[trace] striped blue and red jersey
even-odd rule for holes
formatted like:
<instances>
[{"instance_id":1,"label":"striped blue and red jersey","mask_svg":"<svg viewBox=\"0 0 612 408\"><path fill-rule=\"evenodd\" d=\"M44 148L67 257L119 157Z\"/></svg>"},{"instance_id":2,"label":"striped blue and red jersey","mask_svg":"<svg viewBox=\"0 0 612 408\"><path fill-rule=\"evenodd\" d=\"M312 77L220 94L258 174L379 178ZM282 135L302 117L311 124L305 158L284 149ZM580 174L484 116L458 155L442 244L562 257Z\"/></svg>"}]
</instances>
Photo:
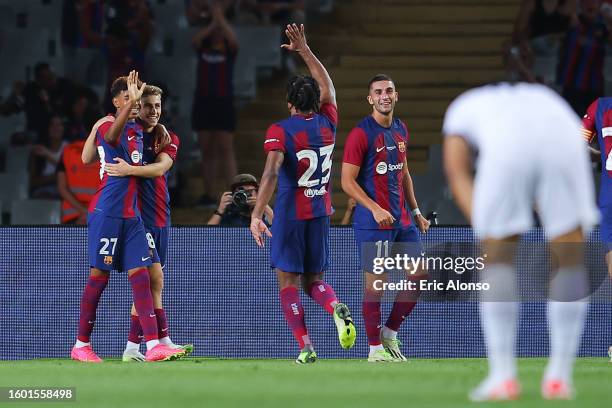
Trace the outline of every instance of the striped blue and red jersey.
<instances>
[{"instance_id":1,"label":"striped blue and red jersey","mask_svg":"<svg viewBox=\"0 0 612 408\"><path fill-rule=\"evenodd\" d=\"M137 177L119 177L109 176L105 171L105 163L115 163L114 158L118 157L133 165L141 165L143 149L143 129L136 121L128 121L122 133L115 143L109 143L104 140L104 136L112 126L112 122L104 122L98 127L96 135L96 143L101 165L100 170L101 182L90 204L89 212L100 212L109 217L122 218L132 218L140 215L137 205L138 181Z\"/></svg>"},{"instance_id":2,"label":"striped blue and red jersey","mask_svg":"<svg viewBox=\"0 0 612 408\"><path fill-rule=\"evenodd\" d=\"M557 81L564 89L570 89L603 94L604 80L603 71L608 34L605 24L601 20L590 23L581 18L580 24L568 31L563 42L561 55L558 62Z\"/></svg>"},{"instance_id":3,"label":"striped blue and red jersey","mask_svg":"<svg viewBox=\"0 0 612 408\"><path fill-rule=\"evenodd\" d=\"M377 123L373 116L367 116L349 133L345 144L343 162L360 167L357 182L367 195L381 207L391 213L395 219L394 225L387 227L381 227L375 220L371 212L360 204L356 206L353 219L355 228L362 229L388 229L405 228L411 224L411 219L408 213L405 195L402 183L404 166L406 161L409 135L406 125L397 118L393 119L391 127L386 128Z\"/></svg>"},{"instance_id":4,"label":"striped blue and red jersey","mask_svg":"<svg viewBox=\"0 0 612 408\"><path fill-rule=\"evenodd\" d=\"M226 40L213 44L210 39L204 39L197 50L198 58L197 73L196 94L201 97L233 97L234 92L233 81L233 77L234 63L236 55L236 50L232 49Z\"/></svg>"},{"instance_id":5,"label":"striped blue and red jersey","mask_svg":"<svg viewBox=\"0 0 612 408\"><path fill-rule=\"evenodd\" d=\"M606 97L604 98L599 98L591 104L583 118L583 134L586 140L590 143L597 136L601 157L601 164L602 166L600 187L599 202L600 208L612 204L612 97Z\"/></svg>"},{"instance_id":6,"label":"striped blue and red jersey","mask_svg":"<svg viewBox=\"0 0 612 408\"><path fill-rule=\"evenodd\" d=\"M280 171L275 206L275 214L282 214L292 220L308 220L333 214L329 181L331 174L332 159L338 118L337 107L332 104L323 104L318 113L307 116L301 115L294 115L289 118L270 126L267 131L264 147L265 152L280 151L284 153L284 160Z\"/></svg>"},{"instance_id":7,"label":"striped blue and red jersey","mask_svg":"<svg viewBox=\"0 0 612 408\"><path fill-rule=\"evenodd\" d=\"M138 193L138 204L141 214L143 222L146 227L170 227L170 197L168 187L168 173L161 176L153 178L141 178ZM157 157L153 146L154 138L152 133L143 132L143 165L153 164ZM178 136L170 131L171 143L162 149L160 153L166 153L175 162L180 142Z\"/></svg>"}]
</instances>

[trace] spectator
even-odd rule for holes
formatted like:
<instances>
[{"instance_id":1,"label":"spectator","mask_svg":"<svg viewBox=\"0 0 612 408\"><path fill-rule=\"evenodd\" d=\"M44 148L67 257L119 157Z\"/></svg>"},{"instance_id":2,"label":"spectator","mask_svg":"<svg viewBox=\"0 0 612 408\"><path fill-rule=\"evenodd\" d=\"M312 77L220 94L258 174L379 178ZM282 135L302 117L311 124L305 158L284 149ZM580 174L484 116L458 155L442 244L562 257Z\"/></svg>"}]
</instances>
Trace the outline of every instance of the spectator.
<instances>
[{"instance_id":1,"label":"spectator","mask_svg":"<svg viewBox=\"0 0 612 408\"><path fill-rule=\"evenodd\" d=\"M563 96L577 113L582 116L590 104L604 93L604 62L606 50L606 46L612 42L612 32L606 25L600 10L602 4L600 0L580 0L580 13L578 19L566 34L560 50L560 58L557 73L557 82L560 87Z\"/></svg>"},{"instance_id":2,"label":"spectator","mask_svg":"<svg viewBox=\"0 0 612 408\"><path fill-rule=\"evenodd\" d=\"M152 37L154 29L153 16L149 3L144 0L111 0L107 14L107 26L105 47L107 59L107 90L111 87L113 81L117 78L132 70L137 70L142 78L146 76L145 54ZM107 93L104 107L109 111L114 111L111 95Z\"/></svg>"},{"instance_id":3,"label":"spectator","mask_svg":"<svg viewBox=\"0 0 612 408\"><path fill-rule=\"evenodd\" d=\"M576 19L576 0L523 0L514 27L512 41L504 47L505 61L513 79L518 79L530 82L552 82L554 78L554 59L558 53L560 39L570 27L572 21ZM538 59L547 61L550 66L536 67Z\"/></svg>"},{"instance_id":4,"label":"spectator","mask_svg":"<svg viewBox=\"0 0 612 408\"><path fill-rule=\"evenodd\" d=\"M18 113L24 109L25 100L24 99L24 90L25 84L21 81L14 81L12 85L11 91L6 99L0 97L0 115L7 116Z\"/></svg>"},{"instance_id":5,"label":"spectator","mask_svg":"<svg viewBox=\"0 0 612 408\"><path fill-rule=\"evenodd\" d=\"M83 225L87 223L88 206L98 187L100 180L99 169L100 167L98 163L87 165L83 164L81 158L81 153L83 149L85 138L71 142L65 147L57 167L57 188L62 201L62 223Z\"/></svg>"},{"instance_id":6,"label":"spectator","mask_svg":"<svg viewBox=\"0 0 612 408\"><path fill-rule=\"evenodd\" d=\"M100 70L100 52L104 42L103 30L104 22L104 2L100 0L64 0L62 11L61 36L65 61L64 69L65 75L78 83L89 83L94 82L104 74Z\"/></svg>"},{"instance_id":7,"label":"spectator","mask_svg":"<svg viewBox=\"0 0 612 408\"><path fill-rule=\"evenodd\" d=\"M257 179L253 175L247 174L240 174L235 177L231 186L231 191L224 192L221 196L218 208L208 222L208 225L234 226L249 227L251 220L251 213L255 205L257 197L258 185ZM265 222L271 226L273 219L273 211L271 207L267 206L265 212Z\"/></svg>"},{"instance_id":8,"label":"spectator","mask_svg":"<svg viewBox=\"0 0 612 408\"><path fill-rule=\"evenodd\" d=\"M213 183L220 179L224 180L226 185L230 184L233 176L237 173L237 168L233 145L233 134L236 125L233 83L233 69L238 47L236 34L224 16L221 5L216 1L211 3L211 23L199 29L192 39L193 46L198 56L197 81L192 110L192 127L198 136L202 160L202 172L205 194L200 201L201 206L214 206L216 191Z\"/></svg>"},{"instance_id":9,"label":"spectator","mask_svg":"<svg viewBox=\"0 0 612 408\"><path fill-rule=\"evenodd\" d=\"M71 104L68 121L66 125L66 140L69 142L80 140L85 140L89 132L96 120L100 115L100 113L96 106L96 99L95 95L89 95L85 92L80 92Z\"/></svg>"},{"instance_id":10,"label":"spectator","mask_svg":"<svg viewBox=\"0 0 612 408\"><path fill-rule=\"evenodd\" d=\"M212 19L212 14L209 0L186 0L186 19L191 26L202 26L210 23ZM236 0L218 0L226 18L230 21L234 18L235 12Z\"/></svg>"},{"instance_id":11,"label":"spectator","mask_svg":"<svg viewBox=\"0 0 612 408\"><path fill-rule=\"evenodd\" d=\"M51 119L55 114L66 115L66 110L74 96L75 90L75 86L71 81L64 78L58 78L47 63L40 62L35 65L34 72L34 81L27 84L24 91L27 129L33 131L37 134L39 143L46 144L45 138L48 130L48 125Z\"/></svg>"},{"instance_id":12,"label":"spectator","mask_svg":"<svg viewBox=\"0 0 612 408\"><path fill-rule=\"evenodd\" d=\"M59 115L52 115L49 121L48 128L47 143L32 146L30 164L29 168L30 174L30 185L32 190L31 195L34 198L59 198L55 174L55 171L63 150L66 144L64 140L64 125L62 119Z\"/></svg>"}]
</instances>

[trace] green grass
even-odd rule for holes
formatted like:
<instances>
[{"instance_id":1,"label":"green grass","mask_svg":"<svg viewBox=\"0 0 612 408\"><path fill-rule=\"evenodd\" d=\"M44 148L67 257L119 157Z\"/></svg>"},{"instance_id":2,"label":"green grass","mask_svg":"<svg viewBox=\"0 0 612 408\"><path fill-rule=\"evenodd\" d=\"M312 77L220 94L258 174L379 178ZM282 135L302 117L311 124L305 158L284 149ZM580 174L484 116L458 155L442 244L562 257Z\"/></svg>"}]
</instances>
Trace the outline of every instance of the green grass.
<instances>
[{"instance_id":1,"label":"green grass","mask_svg":"<svg viewBox=\"0 0 612 408\"><path fill-rule=\"evenodd\" d=\"M572 402L548 402L541 399L539 392L539 383L546 360L538 358L520 360L520 376L523 386L523 396L519 402L499 404L470 404L466 397L467 391L484 377L486 370L486 359L421 359L402 364L372 364L362 360L320 360L314 364L299 366L288 360L226 360L193 358L182 361L165 363L137 363L127 364L116 361L107 361L98 365L88 365L67 360L0 361L0 386L31 387L76 387L77 402L47 405L54 407L156 407L179 408L196 406L201 407L287 407L336 408L415 407L422 408L478 406L531 407L579 407L583 408L608 406L612 400L612 365L603 358L584 358L578 360L575 370L575 381L579 396ZM43 406L40 404L16 403L0 404L9 407Z\"/></svg>"}]
</instances>

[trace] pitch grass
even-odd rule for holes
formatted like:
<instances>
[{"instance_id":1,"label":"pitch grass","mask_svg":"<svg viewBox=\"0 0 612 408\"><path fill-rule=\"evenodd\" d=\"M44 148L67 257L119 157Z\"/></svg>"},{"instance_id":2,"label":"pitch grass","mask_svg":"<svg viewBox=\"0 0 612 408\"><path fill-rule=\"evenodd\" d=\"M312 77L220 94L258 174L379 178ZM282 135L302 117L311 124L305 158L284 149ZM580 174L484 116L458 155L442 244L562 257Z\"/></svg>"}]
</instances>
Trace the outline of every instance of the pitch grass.
<instances>
[{"instance_id":1,"label":"pitch grass","mask_svg":"<svg viewBox=\"0 0 612 408\"><path fill-rule=\"evenodd\" d=\"M164 363L124 363L107 359L103 364L88 365L67 360L0 361L0 386L29 387L76 387L77 402L53 403L48 406L121 408L150 407L178 408L189 407L238 407L242 408L277 407L343 408L406 407L430 408L475 406L480 407L578 407L585 408L610 406L612 399L612 365L605 358L583 358L578 360L575 370L575 381L578 392L577 400L570 402L551 402L542 400L539 393L539 383L546 360L538 358L520 360L520 376L523 386L523 395L520 401L500 404L472 404L466 398L467 391L483 378L487 368L485 359L420 359L402 363L372 364L362 360L320 360L313 364L300 366L288 360L228 360L192 358L181 361ZM10 407L43 406L48 404L20 402L0 405Z\"/></svg>"}]
</instances>

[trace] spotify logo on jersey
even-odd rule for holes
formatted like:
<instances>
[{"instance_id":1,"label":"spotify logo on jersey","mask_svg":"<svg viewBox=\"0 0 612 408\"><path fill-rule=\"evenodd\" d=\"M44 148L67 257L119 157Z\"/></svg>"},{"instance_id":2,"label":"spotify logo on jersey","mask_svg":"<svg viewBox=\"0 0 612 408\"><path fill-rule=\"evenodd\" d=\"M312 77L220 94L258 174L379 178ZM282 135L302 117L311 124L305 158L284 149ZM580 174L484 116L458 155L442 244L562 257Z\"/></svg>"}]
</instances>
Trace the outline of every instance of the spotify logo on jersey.
<instances>
[{"instance_id":1,"label":"spotify logo on jersey","mask_svg":"<svg viewBox=\"0 0 612 408\"><path fill-rule=\"evenodd\" d=\"M376 172L381 175L383 175L387 173L388 167L386 163L385 162L381 162L376 165Z\"/></svg>"}]
</instances>

